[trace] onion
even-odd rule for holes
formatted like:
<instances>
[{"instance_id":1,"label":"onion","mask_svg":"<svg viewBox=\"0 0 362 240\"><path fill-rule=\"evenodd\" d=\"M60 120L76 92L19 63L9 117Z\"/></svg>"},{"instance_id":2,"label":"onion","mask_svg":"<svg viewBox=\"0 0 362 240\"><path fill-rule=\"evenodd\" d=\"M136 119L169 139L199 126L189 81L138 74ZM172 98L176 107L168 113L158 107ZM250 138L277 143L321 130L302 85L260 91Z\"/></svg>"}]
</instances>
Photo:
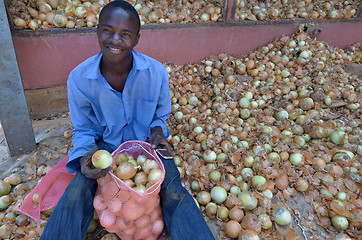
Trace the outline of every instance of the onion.
<instances>
[{"instance_id":1,"label":"onion","mask_svg":"<svg viewBox=\"0 0 362 240\"><path fill-rule=\"evenodd\" d=\"M110 212L115 214L119 212L121 209L123 204L122 203L118 198L113 198L108 204L107 208Z\"/></svg>"},{"instance_id":2,"label":"onion","mask_svg":"<svg viewBox=\"0 0 362 240\"><path fill-rule=\"evenodd\" d=\"M259 218L261 222L261 228L264 229L270 229L272 227L272 223L270 219L269 215L268 215L264 213L263 212L260 216L259 214Z\"/></svg>"},{"instance_id":3,"label":"onion","mask_svg":"<svg viewBox=\"0 0 362 240\"><path fill-rule=\"evenodd\" d=\"M13 20L14 25L18 27L26 28L27 26L27 25L26 21L21 18L17 17L16 16Z\"/></svg>"},{"instance_id":4,"label":"onion","mask_svg":"<svg viewBox=\"0 0 362 240\"><path fill-rule=\"evenodd\" d=\"M217 213L217 206L214 202L209 202L206 206L205 208L206 214L210 219L216 218L215 217Z\"/></svg>"},{"instance_id":5,"label":"onion","mask_svg":"<svg viewBox=\"0 0 362 240\"><path fill-rule=\"evenodd\" d=\"M229 215L229 211L228 208L222 205L218 207L217 212L217 218L221 220L225 220L227 219Z\"/></svg>"},{"instance_id":6,"label":"onion","mask_svg":"<svg viewBox=\"0 0 362 240\"><path fill-rule=\"evenodd\" d=\"M157 161L151 159L147 159L144 163L142 167L143 171L147 174L149 174L151 170L156 169L160 168L159 167Z\"/></svg>"},{"instance_id":7,"label":"onion","mask_svg":"<svg viewBox=\"0 0 362 240\"><path fill-rule=\"evenodd\" d=\"M107 228L111 226L112 226L116 219L116 215L112 213L106 209L106 210L103 211L100 217L100 222L103 227Z\"/></svg>"},{"instance_id":8,"label":"onion","mask_svg":"<svg viewBox=\"0 0 362 240\"><path fill-rule=\"evenodd\" d=\"M98 223L94 220L92 218L92 220L87 230L87 233L92 233L97 229Z\"/></svg>"},{"instance_id":9,"label":"onion","mask_svg":"<svg viewBox=\"0 0 362 240\"><path fill-rule=\"evenodd\" d=\"M137 219L143 215L144 213L144 209L143 205L137 203L137 202L130 200L126 202L122 208L122 214L126 220L128 220L132 221Z\"/></svg>"},{"instance_id":10,"label":"onion","mask_svg":"<svg viewBox=\"0 0 362 240\"><path fill-rule=\"evenodd\" d=\"M303 192L307 190L309 185L308 186L308 182L305 179L301 178L299 178L295 184L294 187L295 185L295 189L301 192Z\"/></svg>"},{"instance_id":11,"label":"onion","mask_svg":"<svg viewBox=\"0 0 362 240\"><path fill-rule=\"evenodd\" d=\"M7 195L3 195L5 196L1 196L0 199L0 210L5 209L13 202L12 198L11 198Z\"/></svg>"},{"instance_id":12,"label":"onion","mask_svg":"<svg viewBox=\"0 0 362 240\"><path fill-rule=\"evenodd\" d=\"M334 144L339 145L343 145L343 144L347 143L348 139L347 138L347 134L343 131L333 131L330 135L330 139Z\"/></svg>"},{"instance_id":13,"label":"onion","mask_svg":"<svg viewBox=\"0 0 362 240\"><path fill-rule=\"evenodd\" d=\"M191 189L195 191L199 191L201 189L200 186L200 182L195 180L196 181L192 181L191 185Z\"/></svg>"},{"instance_id":14,"label":"onion","mask_svg":"<svg viewBox=\"0 0 362 240\"><path fill-rule=\"evenodd\" d=\"M113 159L112 155L107 151L105 150L97 150L92 156L91 160L93 165L97 168L103 169L107 168L112 165Z\"/></svg>"},{"instance_id":15,"label":"onion","mask_svg":"<svg viewBox=\"0 0 362 240\"><path fill-rule=\"evenodd\" d=\"M56 14L53 19L53 22L54 26L61 28L66 26L66 25L68 21L67 17L63 15L59 14Z\"/></svg>"},{"instance_id":16,"label":"onion","mask_svg":"<svg viewBox=\"0 0 362 240\"><path fill-rule=\"evenodd\" d=\"M149 183L152 185L161 180L163 176L163 171L161 169L157 168L156 169L152 169L149 173L148 178Z\"/></svg>"},{"instance_id":17,"label":"onion","mask_svg":"<svg viewBox=\"0 0 362 240\"><path fill-rule=\"evenodd\" d=\"M72 131L70 130L66 130L66 132L65 130L63 134L64 138L69 139L73 136Z\"/></svg>"},{"instance_id":18,"label":"onion","mask_svg":"<svg viewBox=\"0 0 362 240\"><path fill-rule=\"evenodd\" d=\"M348 228L348 224L349 224L347 219L345 217L336 215L332 217L332 224L336 229L341 230L346 230Z\"/></svg>"},{"instance_id":19,"label":"onion","mask_svg":"<svg viewBox=\"0 0 362 240\"><path fill-rule=\"evenodd\" d=\"M116 172L116 176L122 180L129 179L136 175L137 169L132 162L123 162L117 167Z\"/></svg>"},{"instance_id":20,"label":"onion","mask_svg":"<svg viewBox=\"0 0 362 240\"><path fill-rule=\"evenodd\" d=\"M261 222L259 219L256 215L251 213L247 213L242 220L241 225L242 228L245 229L251 230L257 233L260 233L261 231Z\"/></svg>"},{"instance_id":21,"label":"onion","mask_svg":"<svg viewBox=\"0 0 362 240\"><path fill-rule=\"evenodd\" d=\"M290 212L284 207L279 207L273 211L273 216L275 220L276 223L280 225L288 225L291 221L292 220Z\"/></svg>"},{"instance_id":22,"label":"onion","mask_svg":"<svg viewBox=\"0 0 362 240\"><path fill-rule=\"evenodd\" d=\"M292 164L296 166L300 166L304 164L304 156L300 153L292 153L291 155L290 153L289 160Z\"/></svg>"},{"instance_id":23,"label":"onion","mask_svg":"<svg viewBox=\"0 0 362 240\"><path fill-rule=\"evenodd\" d=\"M229 220L225 225L225 232L229 237L233 238L237 238L241 232L241 230L242 230L240 225L237 221L233 220Z\"/></svg>"},{"instance_id":24,"label":"onion","mask_svg":"<svg viewBox=\"0 0 362 240\"><path fill-rule=\"evenodd\" d=\"M215 182L219 182L221 179L221 173L219 171L215 170L211 172L210 171L209 178L209 179Z\"/></svg>"},{"instance_id":25,"label":"onion","mask_svg":"<svg viewBox=\"0 0 362 240\"><path fill-rule=\"evenodd\" d=\"M148 189L143 185L138 185L135 187L132 188L139 193L141 195L145 194L143 193Z\"/></svg>"},{"instance_id":26,"label":"onion","mask_svg":"<svg viewBox=\"0 0 362 240\"><path fill-rule=\"evenodd\" d=\"M142 185L146 185L148 181L148 177L147 174L141 171L141 172L136 173L135 177L134 178L134 182L137 186Z\"/></svg>"},{"instance_id":27,"label":"onion","mask_svg":"<svg viewBox=\"0 0 362 240\"><path fill-rule=\"evenodd\" d=\"M164 226L164 222L161 220L157 220L153 223L152 228L152 233L157 236L163 231Z\"/></svg>"},{"instance_id":28,"label":"onion","mask_svg":"<svg viewBox=\"0 0 362 240\"><path fill-rule=\"evenodd\" d=\"M203 155L203 159L207 162L214 162L216 160L217 156L215 152L211 150L206 150Z\"/></svg>"},{"instance_id":29,"label":"onion","mask_svg":"<svg viewBox=\"0 0 362 240\"><path fill-rule=\"evenodd\" d=\"M263 189L266 183L266 179L262 176L256 175L257 176L253 176L251 180L252 181L252 185L255 189L259 190L259 191Z\"/></svg>"},{"instance_id":30,"label":"onion","mask_svg":"<svg viewBox=\"0 0 362 240\"><path fill-rule=\"evenodd\" d=\"M11 190L11 186L9 182L7 181L1 181L0 179L0 197L4 195L5 195L9 194Z\"/></svg>"},{"instance_id":31,"label":"onion","mask_svg":"<svg viewBox=\"0 0 362 240\"><path fill-rule=\"evenodd\" d=\"M12 234L11 225L8 223L3 223L1 227L0 228L0 238L3 239L9 239L11 234Z\"/></svg>"},{"instance_id":32,"label":"onion","mask_svg":"<svg viewBox=\"0 0 362 240\"><path fill-rule=\"evenodd\" d=\"M244 216L244 212L243 211L240 207L236 206L234 206L231 210L230 208L229 214L229 218L238 222L242 222L240 221L242 220Z\"/></svg>"},{"instance_id":33,"label":"onion","mask_svg":"<svg viewBox=\"0 0 362 240\"><path fill-rule=\"evenodd\" d=\"M338 235L337 233L335 240L352 240L349 236L343 233L339 233Z\"/></svg>"},{"instance_id":34,"label":"onion","mask_svg":"<svg viewBox=\"0 0 362 240\"><path fill-rule=\"evenodd\" d=\"M39 194L37 193L35 193L32 198L32 200L35 205L39 204Z\"/></svg>"},{"instance_id":35,"label":"onion","mask_svg":"<svg viewBox=\"0 0 362 240\"><path fill-rule=\"evenodd\" d=\"M240 198L244 208L248 210L252 210L256 208L258 202L256 198L248 193L249 192L242 192L237 196Z\"/></svg>"},{"instance_id":36,"label":"onion","mask_svg":"<svg viewBox=\"0 0 362 240\"><path fill-rule=\"evenodd\" d=\"M238 239L239 240L260 240L259 236L254 231L250 230L244 230L239 234Z\"/></svg>"},{"instance_id":37,"label":"onion","mask_svg":"<svg viewBox=\"0 0 362 240\"><path fill-rule=\"evenodd\" d=\"M212 188L210 194L212 199L215 203L220 204L224 202L227 198L227 193L225 189L219 186L216 186Z\"/></svg>"},{"instance_id":38,"label":"onion","mask_svg":"<svg viewBox=\"0 0 362 240\"><path fill-rule=\"evenodd\" d=\"M201 191L197 194L197 198L196 198L199 204L200 203L202 205L206 205L211 201L211 197L210 193L209 193L205 191Z\"/></svg>"},{"instance_id":39,"label":"onion","mask_svg":"<svg viewBox=\"0 0 362 240\"><path fill-rule=\"evenodd\" d=\"M137 160L137 164L141 166L143 166L143 165L147 159L147 157L146 156L141 154L141 155L138 156L136 162Z\"/></svg>"}]
</instances>

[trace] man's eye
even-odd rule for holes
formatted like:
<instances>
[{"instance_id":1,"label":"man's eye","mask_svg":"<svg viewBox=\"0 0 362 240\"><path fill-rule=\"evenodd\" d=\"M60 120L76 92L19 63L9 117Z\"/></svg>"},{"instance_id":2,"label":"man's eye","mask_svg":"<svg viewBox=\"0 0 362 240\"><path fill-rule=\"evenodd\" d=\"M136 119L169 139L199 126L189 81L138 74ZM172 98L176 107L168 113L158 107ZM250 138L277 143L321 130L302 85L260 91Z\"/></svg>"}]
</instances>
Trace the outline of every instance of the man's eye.
<instances>
[{"instance_id":1,"label":"man's eye","mask_svg":"<svg viewBox=\"0 0 362 240\"><path fill-rule=\"evenodd\" d=\"M123 35L122 33L123 37L129 38L131 35L128 33L123 33Z\"/></svg>"},{"instance_id":2,"label":"man's eye","mask_svg":"<svg viewBox=\"0 0 362 240\"><path fill-rule=\"evenodd\" d=\"M103 32L106 33L110 33L112 31L109 29L103 29Z\"/></svg>"}]
</instances>

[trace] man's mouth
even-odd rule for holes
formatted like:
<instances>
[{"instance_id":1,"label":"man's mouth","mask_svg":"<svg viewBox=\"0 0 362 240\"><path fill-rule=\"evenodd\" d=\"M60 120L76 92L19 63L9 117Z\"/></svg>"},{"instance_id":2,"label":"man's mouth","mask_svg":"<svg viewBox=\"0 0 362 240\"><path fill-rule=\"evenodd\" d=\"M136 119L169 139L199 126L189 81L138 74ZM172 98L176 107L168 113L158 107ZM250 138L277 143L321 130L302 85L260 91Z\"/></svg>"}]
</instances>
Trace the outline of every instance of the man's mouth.
<instances>
[{"instance_id":1,"label":"man's mouth","mask_svg":"<svg viewBox=\"0 0 362 240\"><path fill-rule=\"evenodd\" d=\"M115 53L118 53L122 51L122 49L120 48L116 48L107 46L108 49Z\"/></svg>"}]
</instances>

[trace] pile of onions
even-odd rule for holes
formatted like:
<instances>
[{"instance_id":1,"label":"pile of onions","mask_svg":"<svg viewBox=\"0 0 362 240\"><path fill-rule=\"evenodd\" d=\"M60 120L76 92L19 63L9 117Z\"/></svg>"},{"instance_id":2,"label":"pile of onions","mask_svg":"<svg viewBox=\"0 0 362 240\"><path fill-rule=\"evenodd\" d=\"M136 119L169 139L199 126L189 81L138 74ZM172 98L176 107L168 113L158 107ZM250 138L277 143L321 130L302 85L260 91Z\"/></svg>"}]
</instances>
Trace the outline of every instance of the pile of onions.
<instances>
[{"instance_id":1,"label":"pile of onions","mask_svg":"<svg viewBox=\"0 0 362 240\"><path fill-rule=\"evenodd\" d=\"M236 58L226 54L211 57L197 63L180 66L170 64L165 66L169 73L172 107L172 113L168 122L171 134L168 140L172 143L176 154L175 162L181 172L183 185L192 192L206 218L216 218L221 226L225 226L231 219L241 224L242 219L235 220L234 210L239 208L242 212L254 214L260 222L260 232L251 229L238 233L241 239L247 235L275 238L281 233L275 225L288 226L294 219L292 199L296 196L309 204L315 210L314 217L315 221L328 230L329 237L334 236L333 229L347 231L360 225L361 204L358 198L359 191L358 187L361 180L361 163L357 160L362 155L360 139L361 135L360 102L362 89L358 77L345 71L344 66L351 63L361 63L361 44L352 45L345 51L310 38L304 30L304 26L300 26L297 33L291 36L284 36L240 58ZM239 232L238 225L231 221L225 231L227 236L234 237L232 229ZM286 202L284 206L274 205L271 200ZM312 227L304 225L311 232L317 231ZM219 189L217 197L213 197L215 189ZM297 193L303 193L304 197Z\"/></svg>"},{"instance_id":2,"label":"pile of onions","mask_svg":"<svg viewBox=\"0 0 362 240\"><path fill-rule=\"evenodd\" d=\"M39 29L62 28L80 28L87 27L91 28L97 26L100 10L111 0L82 1L78 0L74 1L60 0L36 0L34 1L22 0L9 1L8 8L15 27L22 28L28 28L34 30ZM193 1L177 1L170 3L167 1L159 1L153 2L142 0L132 0L128 2L133 5L140 15L141 25L155 23L161 24L174 23L201 22L217 22L222 16L222 9L223 1L218 0L214 1L197 0Z\"/></svg>"},{"instance_id":3,"label":"pile of onions","mask_svg":"<svg viewBox=\"0 0 362 240\"><path fill-rule=\"evenodd\" d=\"M279 19L294 19L299 18L314 19L329 18L327 19L350 18L356 15L359 5L359 0L351 1L314 1L310 0L302 1L272 0L268 0L261 2L254 0L236 0L235 5L236 9L235 18L239 20L264 21ZM295 46L291 44L290 47Z\"/></svg>"}]
</instances>

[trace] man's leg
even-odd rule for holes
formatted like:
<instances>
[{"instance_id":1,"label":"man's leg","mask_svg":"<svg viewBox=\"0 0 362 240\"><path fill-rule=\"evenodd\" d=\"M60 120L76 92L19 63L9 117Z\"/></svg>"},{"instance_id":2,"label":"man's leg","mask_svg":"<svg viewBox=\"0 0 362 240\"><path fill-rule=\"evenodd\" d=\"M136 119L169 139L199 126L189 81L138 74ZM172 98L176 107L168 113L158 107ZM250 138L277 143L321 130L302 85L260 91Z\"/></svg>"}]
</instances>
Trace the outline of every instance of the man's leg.
<instances>
[{"instance_id":1,"label":"man's leg","mask_svg":"<svg viewBox=\"0 0 362 240\"><path fill-rule=\"evenodd\" d=\"M165 160L161 158L166 170L165 180L161 186L160 197L164 220L172 240L210 240L215 239L193 198L186 189L182 186L179 172L173 160Z\"/></svg>"},{"instance_id":2,"label":"man's leg","mask_svg":"<svg viewBox=\"0 0 362 240\"><path fill-rule=\"evenodd\" d=\"M79 171L77 171L76 175L69 184L50 217L40 239L43 240L62 240L66 239L79 240L83 240L94 214L93 201L97 186L97 181L86 177Z\"/></svg>"}]
</instances>

